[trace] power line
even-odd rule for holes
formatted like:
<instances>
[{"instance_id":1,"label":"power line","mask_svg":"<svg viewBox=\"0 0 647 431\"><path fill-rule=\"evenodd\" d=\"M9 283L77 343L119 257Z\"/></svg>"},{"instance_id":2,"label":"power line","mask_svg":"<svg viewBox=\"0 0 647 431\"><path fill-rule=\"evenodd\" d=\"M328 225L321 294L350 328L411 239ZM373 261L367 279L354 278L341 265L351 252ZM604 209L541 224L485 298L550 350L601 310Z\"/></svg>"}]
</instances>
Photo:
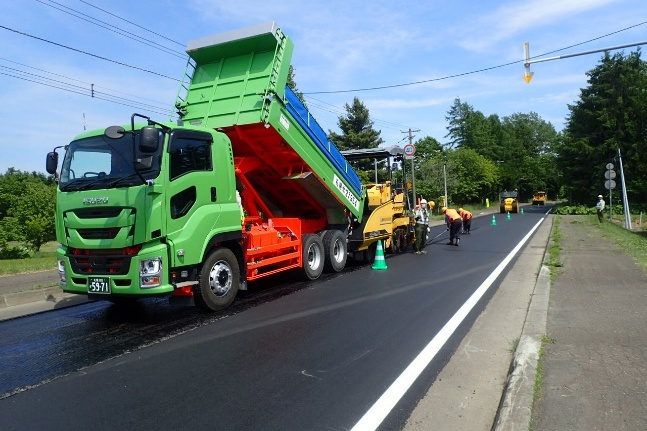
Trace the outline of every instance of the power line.
<instances>
[{"instance_id":1,"label":"power line","mask_svg":"<svg viewBox=\"0 0 647 431\"><path fill-rule=\"evenodd\" d=\"M97 9L107 14L119 19L136 27L146 31L176 44L185 48L186 44L181 43L155 32L140 25L132 22L122 17L116 15L110 12L96 6L88 2L83 0L78 0L81 2L89 6Z\"/></svg>"},{"instance_id":2,"label":"power line","mask_svg":"<svg viewBox=\"0 0 647 431\"><path fill-rule=\"evenodd\" d=\"M161 101L152 99L123 92L118 90L84 81L74 78L69 77L64 75L58 74L42 69L0 57L0 61L4 61L18 65L54 76L76 82L84 84L88 86L94 85L95 88L102 88L109 91L136 98L153 102L159 105L166 105L166 102L161 102ZM52 79L50 78L42 77L45 79ZM28 72L21 71L21 73L26 73ZM0 66L5 68L8 66Z\"/></svg>"},{"instance_id":3,"label":"power line","mask_svg":"<svg viewBox=\"0 0 647 431\"><path fill-rule=\"evenodd\" d=\"M131 65L94 54L78 49L74 48L26 33L0 25L0 28L25 36L60 47L94 57L99 59L117 64L127 67L145 72L179 82L180 80L163 74L146 69Z\"/></svg>"},{"instance_id":4,"label":"power line","mask_svg":"<svg viewBox=\"0 0 647 431\"><path fill-rule=\"evenodd\" d=\"M467 72L464 72L437 78L433 78L429 79L406 83L397 84L380 86L363 88L343 90L326 91L306 92L302 93L305 95L318 94L348 93L351 92L357 92L396 88L415 85L425 83L439 81L474 74L487 71L512 65L524 62L521 60L498 65Z\"/></svg>"},{"instance_id":5,"label":"power line","mask_svg":"<svg viewBox=\"0 0 647 431\"><path fill-rule=\"evenodd\" d=\"M347 113L344 109L321 100L315 98L311 96L308 96L308 105L324 111L338 115L344 115ZM376 118L372 116L370 118L373 123L383 128L395 130L399 130L403 128L408 128L409 126L403 125ZM332 110L316 103L310 101L313 100L327 106L334 108Z\"/></svg>"},{"instance_id":6,"label":"power line","mask_svg":"<svg viewBox=\"0 0 647 431\"><path fill-rule=\"evenodd\" d=\"M36 83L54 88L55 88L82 95L88 95L87 92L77 91L77 90L61 87L51 84L44 83L36 80L18 76L0 71L0 74L11 77L24 80L25 81Z\"/></svg>"},{"instance_id":7,"label":"power line","mask_svg":"<svg viewBox=\"0 0 647 431\"><path fill-rule=\"evenodd\" d=\"M302 93L310 98L336 109L331 110L316 104L311 104L317 108L334 114L343 115L344 111L340 108L309 96L315 94L328 94L367 91L402 87L443 80L474 74L521 63L525 60L520 60L497 65L441 77L405 83L347 90L322 91ZM117 33L136 41L161 50L172 55L177 55L175 51L149 40L119 28L113 29L100 24L111 25L105 22L76 10L63 5L53 0L44 0L73 12L69 12L40 0L35 0L40 3L76 17L90 23ZM154 71L142 68L68 46L0 25L0 28L25 36L106 61L149 73L179 82L180 80ZM116 18L178 45L182 45L181 43L127 20L106 10L96 6L84 0L78 1ZM535 58L561 51L581 45L646 24L646 21L591 39L529 58ZM396 128L407 127L395 123L373 118L372 122L380 124L387 128ZM95 93L129 102L138 103L129 99L114 96L104 92L94 92ZM74 87L71 83L58 82L58 84ZM57 88L64 89L56 86L36 81L32 81ZM42 76L37 79L50 79ZM154 107L148 104L141 105ZM28 73L19 71L17 73Z\"/></svg>"},{"instance_id":8,"label":"power line","mask_svg":"<svg viewBox=\"0 0 647 431\"><path fill-rule=\"evenodd\" d=\"M492 66L471 71L459 73L442 77L423 80L406 83L380 86L354 89L344 90L319 91L313 92L303 92L303 95L344 93L355 92L369 91L403 87L444 80L483 72L521 63L524 63L525 59L506 63L500 65ZM647 21L645 21L592 39L576 44L554 50L546 53L531 57L529 58L535 58L540 57L591 42L642 25L646 24Z\"/></svg>"},{"instance_id":9,"label":"power line","mask_svg":"<svg viewBox=\"0 0 647 431\"><path fill-rule=\"evenodd\" d=\"M62 85L68 86L80 90L88 90L83 87L77 85L66 83L66 82L49 78L23 71L18 69L0 65L0 68L4 69L12 73L16 73L29 76L32 79L37 79L41 81L47 81ZM31 81L34 82L36 81Z\"/></svg>"},{"instance_id":10,"label":"power line","mask_svg":"<svg viewBox=\"0 0 647 431\"><path fill-rule=\"evenodd\" d=\"M344 109L321 100L308 95L308 101L313 100L321 104L335 108L335 111L326 109L316 103L308 102L309 106L311 105L323 110L333 113L341 115L345 114L346 112ZM398 130L402 128L406 128L410 127L399 124L371 117L372 121L376 123L384 124L386 127ZM387 127L392 126L394 127Z\"/></svg>"},{"instance_id":11,"label":"power line","mask_svg":"<svg viewBox=\"0 0 647 431\"><path fill-rule=\"evenodd\" d=\"M42 77L24 72L17 71L18 74L27 74L32 76L26 77L0 71L0 74L11 77L57 89L62 90L81 95L138 109L142 109L162 115L174 114L171 109L166 110L163 108L148 104L143 104L127 99L101 92L91 91L86 88L56 80L48 80L52 82L44 81ZM5 69L11 69L2 66Z\"/></svg>"},{"instance_id":12,"label":"power line","mask_svg":"<svg viewBox=\"0 0 647 431\"><path fill-rule=\"evenodd\" d=\"M51 5L42 0L35 0L44 5L60 11L97 26L130 39L179 58L186 59L186 53L175 51L150 40L137 35L95 18L76 10L61 4L53 0L45 0L52 4Z\"/></svg>"},{"instance_id":13,"label":"power line","mask_svg":"<svg viewBox=\"0 0 647 431\"><path fill-rule=\"evenodd\" d=\"M575 44L562 48L539 55L528 57L533 58L541 57L561 51L575 47L597 40L631 29L642 25L647 24L647 21L645 21L610 33L605 35L601 36L582 42Z\"/></svg>"}]
</instances>

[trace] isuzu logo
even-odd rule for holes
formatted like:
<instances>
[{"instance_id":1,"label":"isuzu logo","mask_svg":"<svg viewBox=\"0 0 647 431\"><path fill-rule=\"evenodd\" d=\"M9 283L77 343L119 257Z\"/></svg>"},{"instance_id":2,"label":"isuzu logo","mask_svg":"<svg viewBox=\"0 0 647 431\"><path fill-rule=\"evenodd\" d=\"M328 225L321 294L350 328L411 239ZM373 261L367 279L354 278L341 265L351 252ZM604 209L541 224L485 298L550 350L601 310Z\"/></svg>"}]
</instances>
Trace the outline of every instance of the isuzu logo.
<instances>
[{"instance_id":1,"label":"isuzu logo","mask_svg":"<svg viewBox=\"0 0 647 431\"><path fill-rule=\"evenodd\" d=\"M84 204L82 205L96 205L107 204L108 202L108 197L98 197L96 198L84 198L82 203Z\"/></svg>"}]
</instances>

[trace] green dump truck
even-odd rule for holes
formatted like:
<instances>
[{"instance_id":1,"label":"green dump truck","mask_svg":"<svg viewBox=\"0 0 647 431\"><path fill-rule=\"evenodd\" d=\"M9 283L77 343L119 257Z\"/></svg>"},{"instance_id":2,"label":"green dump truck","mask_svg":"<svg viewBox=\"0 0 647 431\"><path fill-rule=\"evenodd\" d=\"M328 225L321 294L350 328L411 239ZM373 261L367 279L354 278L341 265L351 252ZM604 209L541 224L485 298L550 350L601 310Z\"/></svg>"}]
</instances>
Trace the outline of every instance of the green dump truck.
<instances>
[{"instance_id":1,"label":"green dump truck","mask_svg":"<svg viewBox=\"0 0 647 431\"><path fill-rule=\"evenodd\" d=\"M191 41L188 45L189 62L176 104L180 121L162 123L135 113L128 124L82 133L66 146L59 172L58 148L47 155L47 172L58 175L56 222L60 284L64 291L117 302L152 295L192 296L196 304L212 311L227 307L248 282L290 269L308 279L317 279L323 270L342 271L349 252L369 249L380 237L374 235L350 249L348 239L354 229L361 229L365 212L366 191L356 174L286 83L294 43L273 22L262 25Z\"/></svg>"}]
</instances>

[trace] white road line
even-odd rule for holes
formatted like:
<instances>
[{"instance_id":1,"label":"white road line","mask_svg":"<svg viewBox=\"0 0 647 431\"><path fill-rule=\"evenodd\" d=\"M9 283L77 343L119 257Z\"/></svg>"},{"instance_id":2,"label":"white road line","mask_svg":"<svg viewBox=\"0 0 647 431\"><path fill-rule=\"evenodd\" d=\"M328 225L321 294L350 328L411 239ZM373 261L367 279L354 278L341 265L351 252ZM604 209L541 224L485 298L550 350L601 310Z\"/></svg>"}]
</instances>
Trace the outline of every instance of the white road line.
<instances>
[{"instance_id":1,"label":"white road line","mask_svg":"<svg viewBox=\"0 0 647 431\"><path fill-rule=\"evenodd\" d=\"M369 431L377 429L384 419L391 411L451 336L501 273L546 218L542 217L537 223L487 278L412 362L400 375L350 431Z\"/></svg>"}]
</instances>

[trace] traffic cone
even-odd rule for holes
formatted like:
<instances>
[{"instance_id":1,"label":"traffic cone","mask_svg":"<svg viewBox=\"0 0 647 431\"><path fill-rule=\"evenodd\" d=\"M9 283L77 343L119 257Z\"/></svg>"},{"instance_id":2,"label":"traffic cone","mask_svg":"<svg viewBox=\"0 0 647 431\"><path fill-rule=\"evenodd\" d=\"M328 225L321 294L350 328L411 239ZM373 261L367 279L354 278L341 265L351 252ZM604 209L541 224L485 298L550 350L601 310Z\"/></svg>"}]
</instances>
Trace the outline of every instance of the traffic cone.
<instances>
[{"instance_id":1,"label":"traffic cone","mask_svg":"<svg viewBox=\"0 0 647 431\"><path fill-rule=\"evenodd\" d=\"M388 269L386 264L381 240L378 240L377 245L376 253L374 263L372 267L372 269L377 270L384 270Z\"/></svg>"},{"instance_id":2,"label":"traffic cone","mask_svg":"<svg viewBox=\"0 0 647 431\"><path fill-rule=\"evenodd\" d=\"M492 215L492 221L491 225L494 226L496 226L497 225L496 220L496 219L495 215Z\"/></svg>"},{"instance_id":3,"label":"traffic cone","mask_svg":"<svg viewBox=\"0 0 647 431\"><path fill-rule=\"evenodd\" d=\"M520 210L520 214L524 214L524 211L522 207Z\"/></svg>"},{"instance_id":4,"label":"traffic cone","mask_svg":"<svg viewBox=\"0 0 647 431\"><path fill-rule=\"evenodd\" d=\"M511 220L510 212L508 210L506 218L507 220Z\"/></svg>"}]
</instances>

